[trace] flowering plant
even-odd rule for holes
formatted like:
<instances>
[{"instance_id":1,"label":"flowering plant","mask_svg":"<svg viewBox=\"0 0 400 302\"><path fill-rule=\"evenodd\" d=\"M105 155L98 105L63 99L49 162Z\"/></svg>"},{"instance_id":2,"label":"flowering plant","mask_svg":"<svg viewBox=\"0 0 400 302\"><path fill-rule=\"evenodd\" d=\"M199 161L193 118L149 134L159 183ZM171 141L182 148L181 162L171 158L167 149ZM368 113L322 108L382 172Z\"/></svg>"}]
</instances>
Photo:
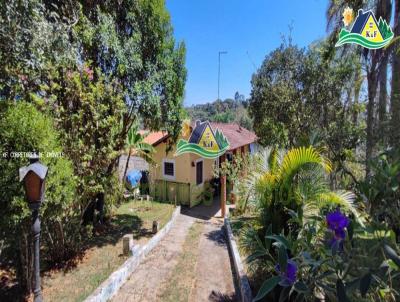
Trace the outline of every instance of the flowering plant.
<instances>
[{"instance_id":1,"label":"flowering plant","mask_svg":"<svg viewBox=\"0 0 400 302\"><path fill-rule=\"evenodd\" d=\"M260 238L256 239L258 248L246 259L250 266L256 260L266 264L272 277L265 279L253 301L263 300L266 296L268 301L313 301L317 298L327 301L394 301L399 295L394 285L400 283L400 257L397 251L389 246L388 241L391 232L383 233L376 232L374 228L363 228L358 225L354 232L358 235L353 235L352 222L339 208L303 225L303 230L296 239L290 235L273 235L269 226L262 242ZM325 244L324 235L327 231L332 237L329 247ZM386 259L382 262L378 256L382 251ZM336 253L339 245L341 253ZM364 242L367 237L369 242Z\"/></svg>"},{"instance_id":2,"label":"flowering plant","mask_svg":"<svg viewBox=\"0 0 400 302\"><path fill-rule=\"evenodd\" d=\"M296 262L292 260L287 260L287 264L285 269L281 269L279 262L276 266L276 271L280 274L281 280L279 283L279 285L286 287L286 286L290 286L294 284L296 280L297 268L298 270Z\"/></svg>"},{"instance_id":3,"label":"flowering plant","mask_svg":"<svg viewBox=\"0 0 400 302\"><path fill-rule=\"evenodd\" d=\"M343 249L343 239L344 241L346 235L345 230L348 227L349 223L349 219L342 213L341 213L339 207L336 211L328 213L326 216L326 220L328 228L332 233L333 235L332 239L329 242L329 246L332 248L340 247L338 248Z\"/></svg>"}]
</instances>

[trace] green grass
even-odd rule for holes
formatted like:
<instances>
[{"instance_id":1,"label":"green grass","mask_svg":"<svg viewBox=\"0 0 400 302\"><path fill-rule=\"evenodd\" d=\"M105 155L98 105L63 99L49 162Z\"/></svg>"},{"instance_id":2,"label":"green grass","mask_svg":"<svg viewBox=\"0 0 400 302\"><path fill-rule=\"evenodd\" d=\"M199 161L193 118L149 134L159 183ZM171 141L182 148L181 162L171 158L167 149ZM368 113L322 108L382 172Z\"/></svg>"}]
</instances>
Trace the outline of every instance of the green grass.
<instances>
[{"instance_id":1,"label":"green grass","mask_svg":"<svg viewBox=\"0 0 400 302\"><path fill-rule=\"evenodd\" d=\"M82 259L76 266L67 270L57 270L48 272L42 281L44 301L82 301L88 296L113 272L127 259L122 253L122 235L129 233L133 233L135 241L142 244L151 238L152 224L153 220L158 220L162 228L169 221L174 209L173 205L158 202L136 201L131 201L122 205L116 210L110 225L103 233L88 241L86 250Z\"/></svg>"},{"instance_id":2,"label":"green grass","mask_svg":"<svg viewBox=\"0 0 400 302\"><path fill-rule=\"evenodd\" d=\"M195 265L196 265L199 252L198 246L200 241L200 237L204 226L201 223L195 222L190 228L184 242L182 255L179 257L179 261L175 267L167 283L159 296L159 301L166 302L181 302L188 301L189 297L195 278Z\"/></svg>"}]
</instances>

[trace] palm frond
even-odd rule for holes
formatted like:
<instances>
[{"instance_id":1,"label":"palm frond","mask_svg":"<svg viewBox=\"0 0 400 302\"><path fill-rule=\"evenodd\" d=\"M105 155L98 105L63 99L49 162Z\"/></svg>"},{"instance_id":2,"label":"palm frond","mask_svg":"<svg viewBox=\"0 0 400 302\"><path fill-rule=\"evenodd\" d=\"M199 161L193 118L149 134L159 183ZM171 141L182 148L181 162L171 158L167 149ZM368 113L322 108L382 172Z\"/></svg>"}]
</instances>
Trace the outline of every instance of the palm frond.
<instances>
[{"instance_id":1,"label":"palm frond","mask_svg":"<svg viewBox=\"0 0 400 302\"><path fill-rule=\"evenodd\" d=\"M278 168L279 165L281 161L282 155L282 150L278 150L277 148L270 148L268 147L258 152L255 156L256 156L258 160L257 161L256 170L260 172L270 171L274 171L274 169Z\"/></svg>"},{"instance_id":2,"label":"palm frond","mask_svg":"<svg viewBox=\"0 0 400 302\"><path fill-rule=\"evenodd\" d=\"M277 148L272 148L269 155L268 159L268 163L269 169L271 172L275 172L277 170L279 162L278 161L278 152Z\"/></svg>"},{"instance_id":3,"label":"palm frond","mask_svg":"<svg viewBox=\"0 0 400 302\"><path fill-rule=\"evenodd\" d=\"M294 148L288 151L284 157L280 169L280 174L284 183L287 185L291 183L294 176L303 168L307 165L311 164L315 164L321 166L328 174L332 170L330 161L322 156L314 147L310 146L311 147L304 147Z\"/></svg>"},{"instance_id":4,"label":"palm frond","mask_svg":"<svg viewBox=\"0 0 400 302\"><path fill-rule=\"evenodd\" d=\"M328 191L328 187L326 181L324 173L321 169L314 169L312 170L305 170L301 171L298 175L298 179L296 189L295 187L295 192L297 200L304 204L309 200L313 200L318 195L324 193Z\"/></svg>"},{"instance_id":5,"label":"palm frond","mask_svg":"<svg viewBox=\"0 0 400 302\"><path fill-rule=\"evenodd\" d=\"M363 226L364 224L361 217L360 213L354 203L356 197L354 193L349 191L340 191L332 192L334 191L329 191L320 194L316 196L315 200L312 201L311 204L314 204L316 207L321 208L325 206L339 206L346 210L351 212L354 216L357 221Z\"/></svg>"}]
</instances>

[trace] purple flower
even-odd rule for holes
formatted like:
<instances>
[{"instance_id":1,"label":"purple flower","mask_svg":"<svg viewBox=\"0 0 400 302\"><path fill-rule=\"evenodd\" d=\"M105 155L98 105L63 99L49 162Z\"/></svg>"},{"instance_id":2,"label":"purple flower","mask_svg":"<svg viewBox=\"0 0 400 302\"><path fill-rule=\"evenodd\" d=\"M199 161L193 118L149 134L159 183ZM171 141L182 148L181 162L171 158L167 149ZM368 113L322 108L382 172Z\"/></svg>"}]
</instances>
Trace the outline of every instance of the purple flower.
<instances>
[{"instance_id":1,"label":"purple flower","mask_svg":"<svg viewBox=\"0 0 400 302\"><path fill-rule=\"evenodd\" d=\"M342 242L345 238L345 229L349 224L349 219L337 209L335 212L328 213L326 217L327 224L329 229L331 230L333 234L333 238L329 241L329 245L332 249L337 243L339 244L339 248L343 246Z\"/></svg>"},{"instance_id":2,"label":"purple flower","mask_svg":"<svg viewBox=\"0 0 400 302\"><path fill-rule=\"evenodd\" d=\"M297 264L292 260L288 260L286 268L286 271L281 271L279 263L275 266L275 270L280 274L281 280L279 283L282 286L287 287L285 286L290 286L294 284L296 280L297 268Z\"/></svg>"},{"instance_id":3,"label":"purple flower","mask_svg":"<svg viewBox=\"0 0 400 302\"><path fill-rule=\"evenodd\" d=\"M326 217L328 228L333 231L342 230L347 227L349 223L349 219L343 214L340 211L340 209L338 209L334 212L328 213Z\"/></svg>"}]
</instances>

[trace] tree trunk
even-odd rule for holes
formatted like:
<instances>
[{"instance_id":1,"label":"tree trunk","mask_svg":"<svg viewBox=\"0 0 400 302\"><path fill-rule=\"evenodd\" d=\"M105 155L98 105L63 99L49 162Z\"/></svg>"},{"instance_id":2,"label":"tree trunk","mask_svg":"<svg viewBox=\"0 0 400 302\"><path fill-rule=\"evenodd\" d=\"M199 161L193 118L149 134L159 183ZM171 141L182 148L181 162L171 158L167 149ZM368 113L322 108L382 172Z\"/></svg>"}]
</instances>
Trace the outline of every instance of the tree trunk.
<instances>
[{"instance_id":1,"label":"tree trunk","mask_svg":"<svg viewBox=\"0 0 400 302\"><path fill-rule=\"evenodd\" d=\"M394 48L392 68L392 74L391 97L391 132L390 130L391 138L391 145L396 149L400 149L400 97L400 51L399 42L397 42ZM394 31L395 37L400 36L400 0L395 0L394 26Z\"/></svg>"},{"instance_id":2,"label":"tree trunk","mask_svg":"<svg viewBox=\"0 0 400 302\"><path fill-rule=\"evenodd\" d=\"M123 181L124 183L125 179L129 165L130 158L131 154L131 150L129 150L128 153L128 155L125 167L122 181Z\"/></svg>"},{"instance_id":3,"label":"tree trunk","mask_svg":"<svg viewBox=\"0 0 400 302\"><path fill-rule=\"evenodd\" d=\"M355 82L354 91L353 111L352 121L354 126L357 126L358 122L358 113L359 107L358 109L359 101L359 96L361 88L362 79L361 78L361 67L356 71L354 81Z\"/></svg>"},{"instance_id":4,"label":"tree trunk","mask_svg":"<svg viewBox=\"0 0 400 302\"><path fill-rule=\"evenodd\" d=\"M387 106L387 71L388 59L386 55L382 60L381 67L381 69L379 73L379 90L378 113L378 127L379 135L380 139L384 141L385 143L385 132L386 134L385 128L387 112L386 108Z\"/></svg>"},{"instance_id":5,"label":"tree trunk","mask_svg":"<svg viewBox=\"0 0 400 302\"><path fill-rule=\"evenodd\" d=\"M101 192L97 194L96 208L99 213L98 221L95 222L97 223L104 224L104 212L105 196L104 192Z\"/></svg>"},{"instance_id":6,"label":"tree trunk","mask_svg":"<svg viewBox=\"0 0 400 302\"><path fill-rule=\"evenodd\" d=\"M387 95L388 97L387 88L387 81L388 59L388 51L384 49L380 49L379 52L381 53L382 57L379 69L378 79L379 83L379 90L378 113L378 132L380 140L385 144L387 143L386 131L387 113ZM391 4L391 0L381 0L378 4L377 15L380 16L390 24L391 12L392 9Z\"/></svg>"},{"instance_id":7,"label":"tree trunk","mask_svg":"<svg viewBox=\"0 0 400 302\"><path fill-rule=\"evenodd\" d=\"M370 173L369 163L372 157L373 152L373 148L375 144L374 131L374 112L377 83L375 64L372 64L373 68L369 70L367 75L368 85L368 93L367 116L366 140L366 158L365 156L366 163L366 177L369 177ZM374 54L372 60L375 60Z\"/></svg>"}]
</instances>

